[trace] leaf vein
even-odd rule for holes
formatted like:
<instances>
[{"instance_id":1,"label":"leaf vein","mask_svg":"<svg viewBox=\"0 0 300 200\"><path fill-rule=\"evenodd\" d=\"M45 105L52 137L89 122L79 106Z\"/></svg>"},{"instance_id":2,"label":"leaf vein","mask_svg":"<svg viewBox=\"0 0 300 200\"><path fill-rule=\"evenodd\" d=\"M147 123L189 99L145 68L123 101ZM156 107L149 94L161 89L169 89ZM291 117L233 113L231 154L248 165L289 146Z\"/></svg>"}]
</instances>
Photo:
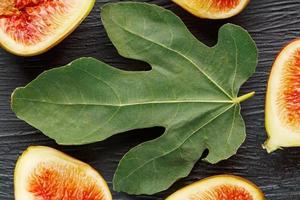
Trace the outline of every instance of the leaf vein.
<instances>
[{"instance_id":1,"label":"leaf vein","mask_svg":"<svg viewBox=\"0 0 300 200\"><path fill-rule=\"evenodd\" d=\"M189 62L201 72L205 77L222 91L225 95L231 99L232 99L232 97L211 77L202 69L191 59L187 57L178 51L169 47L165 45L154 41L148 38L142 36L124 27L118 23L112 18L110 17L111 20L118 26L127 32L131 34L141 38L147 41L158 45L159 46L175 53L182 57Z\"/></svg>"},{"instance_id":2,"label":"leaf vein","mask_svg":"<svg viewBox=\"0 0 300 200\"><path fill-rule=\"evenodd\" d=\"M85 73L94 78L107 85L112 91L116 97L119 103L120 104L121 104L121 100L114 88L107 82L94 75L87 71L80 68L76 68L76 69Z\"/></svg>"},{"instance_id":3,"label":"leaf vein","mask_svg":"<svg viewBox=\"0 0 300 200\"><path fill-rule=\"evenodd\" d=\"M230 34L234 42L235 48L236 49L235 54L235 68L233 76L232 85L232 96L235 97L237 96L234 94L234 86L236 78L238 63L238 49L236 41L232 34L232 32L230 32Z\"/></svg>"},{"instance_id":4,"label":"leaf vein","mask_svg":"<svg viewBox=\"0 0 300 200\"><path fill-rule=\"evenodd\" d=\"M201 129L209 124L220 116L225 113L235 105L232 105L228 107L223 111L219 113L215 116L212 118L208 120L201 126L196 130L195 131L191 131L193 132L187 136L182 143L174 147L174 148L167 152L148 160L148 161L143 164L135 169L127 175L120 179L119 184L123 181L129 177L137 171L143 167L147 164L157 159L158 158L163 157L167 155L181 147L185 142L189 140L192 135L193 135Z\"/></svg>"},{"instance_id":5,"label":"leaf vein","mask_svg":"<svg viewBox=\"0 0 300 200\"><path fill-rule=\"evenodd\" d=\"M226 144L229 144L229 140L232 134L234 125L235 124L236 110L237 105L236 105L234 110L232 123L231 126L228 137L226 142L228 143Z\"/></svg>"}]
</instances>

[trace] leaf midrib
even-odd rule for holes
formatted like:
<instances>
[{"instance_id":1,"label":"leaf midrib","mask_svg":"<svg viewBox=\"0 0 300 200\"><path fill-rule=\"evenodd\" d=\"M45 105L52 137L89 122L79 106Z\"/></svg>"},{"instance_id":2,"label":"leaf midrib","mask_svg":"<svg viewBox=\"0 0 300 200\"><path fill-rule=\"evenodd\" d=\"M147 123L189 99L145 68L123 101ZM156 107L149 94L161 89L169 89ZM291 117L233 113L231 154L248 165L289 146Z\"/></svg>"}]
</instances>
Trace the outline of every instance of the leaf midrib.
<instances>
[{"instance_id":1,"label":"leaf midrib","mask_svg":"<svg viewBox=\"0 0 300 200\"><path fill-rule=\"evenodd\" d=\"M54 102L50 101L33 99L27 98L15 98L15 100L21 100L31 102L35 102L49 104L65 106L104 106L119 107L134 106L152 104L171 104L190 103L209 103L232 104L235 102L230 100L226 101L227 100L221 101L223 100L218 101L212 100L214 101L208 100L183 100L177 101L179 100L165 101L157 101L139 102L135 102L123 104L108 104L102 103L104 104L96 103L66 103Z\"/></svg>"}]
</instances>

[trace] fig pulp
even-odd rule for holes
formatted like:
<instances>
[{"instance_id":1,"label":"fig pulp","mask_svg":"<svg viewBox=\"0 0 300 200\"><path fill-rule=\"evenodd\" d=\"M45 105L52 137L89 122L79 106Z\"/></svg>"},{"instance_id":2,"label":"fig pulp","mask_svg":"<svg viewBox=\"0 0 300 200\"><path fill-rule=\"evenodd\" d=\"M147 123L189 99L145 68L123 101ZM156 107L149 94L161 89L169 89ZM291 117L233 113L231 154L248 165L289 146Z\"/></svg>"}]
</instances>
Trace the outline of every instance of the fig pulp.
<instances>
[{"instance_id":1,"label":"fig pulp","mask_svg":"<svg viewBox=\"0 0 300 200\"><path fill-rule=\"evenodd\" d=\"M203 18L214 19L222 19L231 17L238 14L246 7L249 2L249 0L172 0L176 3L188 11L196 16Z\"/></svg>"},{"instance_id":2,"label":"fig pulp","mask_svg":"<svg viewBox=\"0 0 300 200\"><path fill-rule=\"evenodd\" d=\"M296 50L287 63L286 69L284 69L282 77L282 82L277 101L279 106L279 115L281 119L289 128L294 130L300 132L300 48Z\"/></svg>"},{"instance_id":3,"label":"fig pulp","mask_svg":"<svg viewBox=\"0 0 300 200\"><path fill-rule=\"evenodd\" d=\"M48 50L52 47L57 44L73 31L88 14L94 5L95 0L18 0L7 0L5 1L1 1L0 6L0 44L10 52L16 54L16 55L29 56L40 54Z\"/></svg>"},{"instance_id":4,"label":"fig pulp","mask_svg":"<svg viewBox=\"0 0 300 200\"><path fill-rule=\"evenodd\" d=\"M230 175L220 175L218 176L214 176L204 179L182 189L176 192L166 199L168 200L265 200L264 196L260 189L252 183L245 179L238 177Z\"/></svg>"},{"instance_id":5,"label":"fig pulp","mask_svg":"<svg viewBox=\"0 0 300 200\"><path fill-rule=\"evenodd\" d=\"M264 145L268 152L271 152L279 148L284 147L300 146L300 40L296 40L285 47L278 56L273 66L269 80L266 101L266 127L269 138Z\"/></svg>"},{"instance_id":6,"label":"fig pulp","mask_svg":"<svg viewBox=\"0 0 300 200\"><path fill-rule=\"evenodd\" d=\"M74 159L56 150L46 147L29 147L18 160L15 171L15 199L18 200L75 200L111 200L112 198L109 190L103 178L93 169L88 165L80 161Z\"/></svg>"}]
</instances>

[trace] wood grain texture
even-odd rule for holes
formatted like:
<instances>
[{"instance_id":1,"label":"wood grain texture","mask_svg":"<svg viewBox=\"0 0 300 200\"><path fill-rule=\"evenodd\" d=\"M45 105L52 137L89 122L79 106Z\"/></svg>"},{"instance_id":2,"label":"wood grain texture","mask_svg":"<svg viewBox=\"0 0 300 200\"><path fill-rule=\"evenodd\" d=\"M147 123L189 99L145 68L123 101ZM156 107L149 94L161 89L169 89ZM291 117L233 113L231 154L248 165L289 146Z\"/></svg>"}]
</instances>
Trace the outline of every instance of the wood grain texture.
<instances>
[{"instance_id":1,"label":"wood grain texture","mask_svg":"<svg viewBox=\"0 0 300 200\"><path fill-rule=\"evenodd\" d=\"M245 11L238 16L228 20L212 21L199 19L184 11L169 0L149 0L145 2L158 4L172 10L181 17L193 34L202 41L209 45L213 45L217 38L217 30L222 24L229 22L241 25L249 31L257 43L260 54L260 60L256 74L242 87L241 94L253 91L257 92L256 96L243 104L243 114L247 127L247 140L235 156L216 165L210 165L202 162L198 162L189 177L179 181L169 190L153 196L131 196L120 193L113 193L114 199L119 200L146 200L163 199L177 189L194 181L214 174L230 173L242 176L251 180L261 187L269 200L295 200L300 199L300 148L291 148L268 155L260 146L265 141L264 116L264 103L266 84L273 60L283 45L300 36L300 0L267 0L261 1L253 0ZM111 138L106 141L84 146L59 146L26 123L17 119L10 109L10 94L16 87L25 85L43 71L53 67L64 65L79 57L86 56L91 56L104 61L119 68L129 70L144 70L150 67L144 63L130 60L120 57L106 35L100 20L100 6L109 1L103 0L98 0L91 14L75 32L55 48L43 55L30 58L22 58L11 55L3 50L0 50L0 199L7 200L13 199L13 171L17 157L30 145L45 145L54 147L90 164L103 174L111 188L113 174L121 157L132 147L144 141L157 137L164 131L160 128L156 128L132 131Z\"/></svg>"}]
</instances>

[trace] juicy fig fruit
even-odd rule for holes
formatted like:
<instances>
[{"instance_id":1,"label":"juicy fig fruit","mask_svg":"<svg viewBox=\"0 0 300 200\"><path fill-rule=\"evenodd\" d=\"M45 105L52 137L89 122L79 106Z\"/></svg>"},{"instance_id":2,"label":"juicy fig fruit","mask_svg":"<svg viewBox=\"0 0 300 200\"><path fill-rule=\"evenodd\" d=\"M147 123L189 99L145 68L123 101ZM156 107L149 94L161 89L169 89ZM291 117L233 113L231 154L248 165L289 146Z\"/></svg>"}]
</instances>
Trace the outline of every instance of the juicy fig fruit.
<instances>
[{"instance_id":1,"label":"juicy fig fruit","mask_svg":"<svg viewBox=\"0 0 300 200\"><path fill-rule=\"evenodd\" d=\"M240 13L248 4L250 0L171 0L192 14L201 18L214 19L223 19L232 17Z\"/></svg>"},{"instance_id":2,"label":"juicy fig fruit","mask_svg":"<svg viewBox=\"0 0 300 200\"><path fill-rule=\"evenodd\" d=\"M243 178L231 175L219 175L217 176L213 176L194 183L176 192L167 198L166 200L265 200L264 195L260 189L255 185L251 182Z\"/></svg>"},{"instance_id":3,"label":"juicy fig fruit","mask_svg":"<svg viewBox=\"0 0 300 200\"><path fill-rule=\"evenodd\" d=\"M273 65L268 85L266 101L266 114L265 118L266 128L269 137L264 146L269 153L283 147L287 147L300 146L300 40L296 40L285 47L278 56Z\"/></svg>"},{"instance_id":4,"label":"juicy fig fruit","mask_svg":"<svg viewBox=\"0 0 300 200\"><path fill-rule=\"evenodd\" d=\"M14 54L22 56L31 56L40 54L45 52L60 42L74 30L83 20L89 13L93 6L96 0L5 0L0 2L0 45L8 51Z\"/></svg>"},{"instance_id":5,"label":"juicy fig fruit","mask_svg":"<svg viewBox=\"0 0 300 200\"><path fill-rule=\"evenodd\" d=\"M76 200L74 199L83 200L111 200L112 198L111 194L105 181L93 168L86 164L49 147L35 146L37 147L29 147L22 155L19 159L16 165L14 178L15 192L15 200Z\"/></svg>"}]
</instances>

